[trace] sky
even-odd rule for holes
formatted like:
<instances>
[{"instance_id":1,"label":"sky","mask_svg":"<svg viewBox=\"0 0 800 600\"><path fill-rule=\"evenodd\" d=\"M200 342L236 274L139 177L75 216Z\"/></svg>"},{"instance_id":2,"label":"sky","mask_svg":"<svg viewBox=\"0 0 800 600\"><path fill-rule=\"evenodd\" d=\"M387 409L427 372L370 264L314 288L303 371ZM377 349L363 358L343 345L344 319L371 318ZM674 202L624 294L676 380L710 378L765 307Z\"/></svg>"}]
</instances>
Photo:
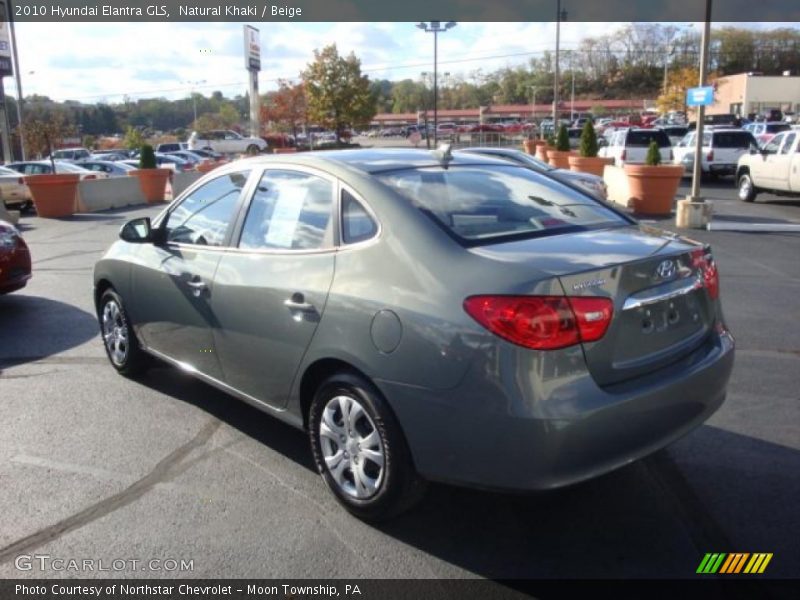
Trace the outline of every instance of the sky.
<instances>
[{"instance_id":1,"label":"sky","mask_svg":"<svg viewBox=\"0 0 800 600\"><path fill-rule=\"evenodd\" d=\"M188 96L192 90L209 96L215 89L230 97L247 92L242 23L165 23L36 23L16 23L23 94L45 95L57 100L114 103L148 97L180 98ZM360 58L363 71L372 79L419 79L422 72L433 70L433 34L423 32L412 23L274 23L251 23L260 30L262 69L258 78L261 93L277 88L277 79L298 79L299 74L313 58L313 50L335 42L341 54L353 52ZM488 72L507 66L516 66L555 48L555 23L463 23L439 36L439 72L466 76L477 69ZM590 23L562 22L561 49L576 48L583 37L601 35L618 29L623 23ZM17 94L13 78L5 79L6 94ZM699 30L700 24L678 24Z\"/></svg>"}]
</instances>

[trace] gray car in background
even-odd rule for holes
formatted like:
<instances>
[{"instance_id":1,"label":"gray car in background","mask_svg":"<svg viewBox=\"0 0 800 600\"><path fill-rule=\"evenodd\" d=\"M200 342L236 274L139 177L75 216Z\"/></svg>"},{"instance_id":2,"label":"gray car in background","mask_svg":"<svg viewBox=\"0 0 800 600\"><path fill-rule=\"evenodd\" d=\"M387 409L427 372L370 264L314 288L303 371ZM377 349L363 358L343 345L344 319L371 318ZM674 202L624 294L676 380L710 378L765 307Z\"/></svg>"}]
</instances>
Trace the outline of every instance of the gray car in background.
<instances>
[{"instance_id":1,"label":"gray car in background","mask_svg":"<svg viewBox=\"0 0 800 600\"><path fill-rule=\"evenodd\" d=\"M716 266L709 247L644 226L574 188L511 162L475 154L385 149L258 157L227 164L204 176L156 217L131 220L94 269L94 298L104 345L112 366L124 375L135 375L155 356L307 432L314 460L328 488L347 509L363 519L380 519L399 513L421 497L427 479L496 489L539 490L568 485L603 474L662 448L703 423L723 402L734 359L734 343L723 319Z\"/></svg>"},{"instance_id":2,"label":"gray car in background","mask_svg":"<svg viewBox=\"0 0 800 600\"><path fill-rule=\"evenodd\" d=\"M559 181L577 186L603 200L607 200L607 190L602 177L588 173L577 172L566 169L557 168L527 153L514 148L490 147L465 148L458 151L468 153L494 157L509 160L527 167L533 170L547 175Z\"/></svg>"}]
</instances>

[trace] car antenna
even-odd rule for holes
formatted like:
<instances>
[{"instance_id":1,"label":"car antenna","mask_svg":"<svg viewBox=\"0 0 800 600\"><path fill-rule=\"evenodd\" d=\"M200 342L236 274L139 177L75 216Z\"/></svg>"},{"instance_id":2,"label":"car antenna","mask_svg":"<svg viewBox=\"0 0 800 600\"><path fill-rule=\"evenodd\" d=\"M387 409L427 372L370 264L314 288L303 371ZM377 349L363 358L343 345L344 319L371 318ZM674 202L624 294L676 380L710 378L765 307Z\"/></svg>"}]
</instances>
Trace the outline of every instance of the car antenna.
<instances>
[{"instance_id":1,"label":"car antenna","mask_svg":"<svg viewBox=\"0 0 800 600\"><path fill-rule=\"evenodd\" d=\"M431 151L432 155L441 163L444 168L447 168L449 162L453 160L452 151L452 143L440 143L436 149Z\"/></svg>"}]
</instances>

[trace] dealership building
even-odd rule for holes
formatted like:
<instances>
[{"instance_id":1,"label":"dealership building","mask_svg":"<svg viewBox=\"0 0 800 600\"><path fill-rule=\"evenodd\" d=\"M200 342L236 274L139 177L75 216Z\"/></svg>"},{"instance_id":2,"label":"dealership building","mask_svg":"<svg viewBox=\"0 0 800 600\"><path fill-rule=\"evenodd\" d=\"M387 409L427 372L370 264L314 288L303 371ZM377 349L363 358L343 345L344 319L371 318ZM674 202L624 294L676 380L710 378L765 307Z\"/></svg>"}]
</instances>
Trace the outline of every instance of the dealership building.
<instances>
[{"instance_id":1,"label":"dealership building","mask_svg":"<svg viewBox=\"0 0 800 600\"><path fill-rule=\"evenodd\" d=\"M707 107L706 114L737 114L744 117L750 114L765 113L772 109L777 109L784 113L788 112L797 114L800 110L800 77L791 75L788 73L781 76L766 76L754 73L744 73L722 77L716 80L715 101L713 105Z\"/></svg>"}]
</instances>

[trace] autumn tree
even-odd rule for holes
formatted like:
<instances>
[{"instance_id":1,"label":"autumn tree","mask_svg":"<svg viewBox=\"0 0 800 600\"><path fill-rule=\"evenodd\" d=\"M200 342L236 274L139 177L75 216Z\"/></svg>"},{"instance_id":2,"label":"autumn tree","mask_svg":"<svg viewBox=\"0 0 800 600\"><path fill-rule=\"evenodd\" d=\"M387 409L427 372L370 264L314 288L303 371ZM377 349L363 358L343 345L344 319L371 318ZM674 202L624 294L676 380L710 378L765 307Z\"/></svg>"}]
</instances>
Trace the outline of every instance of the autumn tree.
<instances>
[{"instance_id":1,"label":"autumn tree","mask_svg":"<svg viewBox=\"0 0 800 600\"><path fill-rule=\"evenodd\" d=\"M657 99L656 104L658 109L663 113L674 110L686 111L686 92L688 88L697 87L699 80L699 72L697 68L693 67L684 67L669 72L666 88Z\"/></svg>"},{"instance_id":2,"label":"autumn tree","mask_svg":"<svg viewBox=\"0 0 800 600\"><path fill-rule=\"evenodd\" d=\"M308 110L304 83L294 85L284 80L279 80L279 89L268 96L261 108L263 122L273 122L291 131L296 140L298 124L306 124L308 120Z\"/></svg>"},{"instance_id":3,"label":"autumn tree","mask_svg":"<svg viewBox=\"0 0 800 600\"><path fill-rule=\"evenodd\" d=\"M45 116L26 120L23 132L25 145L31 155L41 156L52 155L53 148L62 145L65 139L75 134L75 127L71 124L67 115L62 112L52 112Z\"/></svg>"},{"instance_id":4,"label":"autumn tree","mask_svg":"<svg viewBox=\"0 0 800 600\"><path fill-rule=\"evenodd\" d=\"M336 45L332 44L314 52L315 59L302 74L307 98L309 119L323 126L334 130L339 144L345 128L368 124L376 113L375 99L370 90L370 79L361 73L361 62L352 52L348 57L340 57Z\"/></svg>"}]
</instances>

